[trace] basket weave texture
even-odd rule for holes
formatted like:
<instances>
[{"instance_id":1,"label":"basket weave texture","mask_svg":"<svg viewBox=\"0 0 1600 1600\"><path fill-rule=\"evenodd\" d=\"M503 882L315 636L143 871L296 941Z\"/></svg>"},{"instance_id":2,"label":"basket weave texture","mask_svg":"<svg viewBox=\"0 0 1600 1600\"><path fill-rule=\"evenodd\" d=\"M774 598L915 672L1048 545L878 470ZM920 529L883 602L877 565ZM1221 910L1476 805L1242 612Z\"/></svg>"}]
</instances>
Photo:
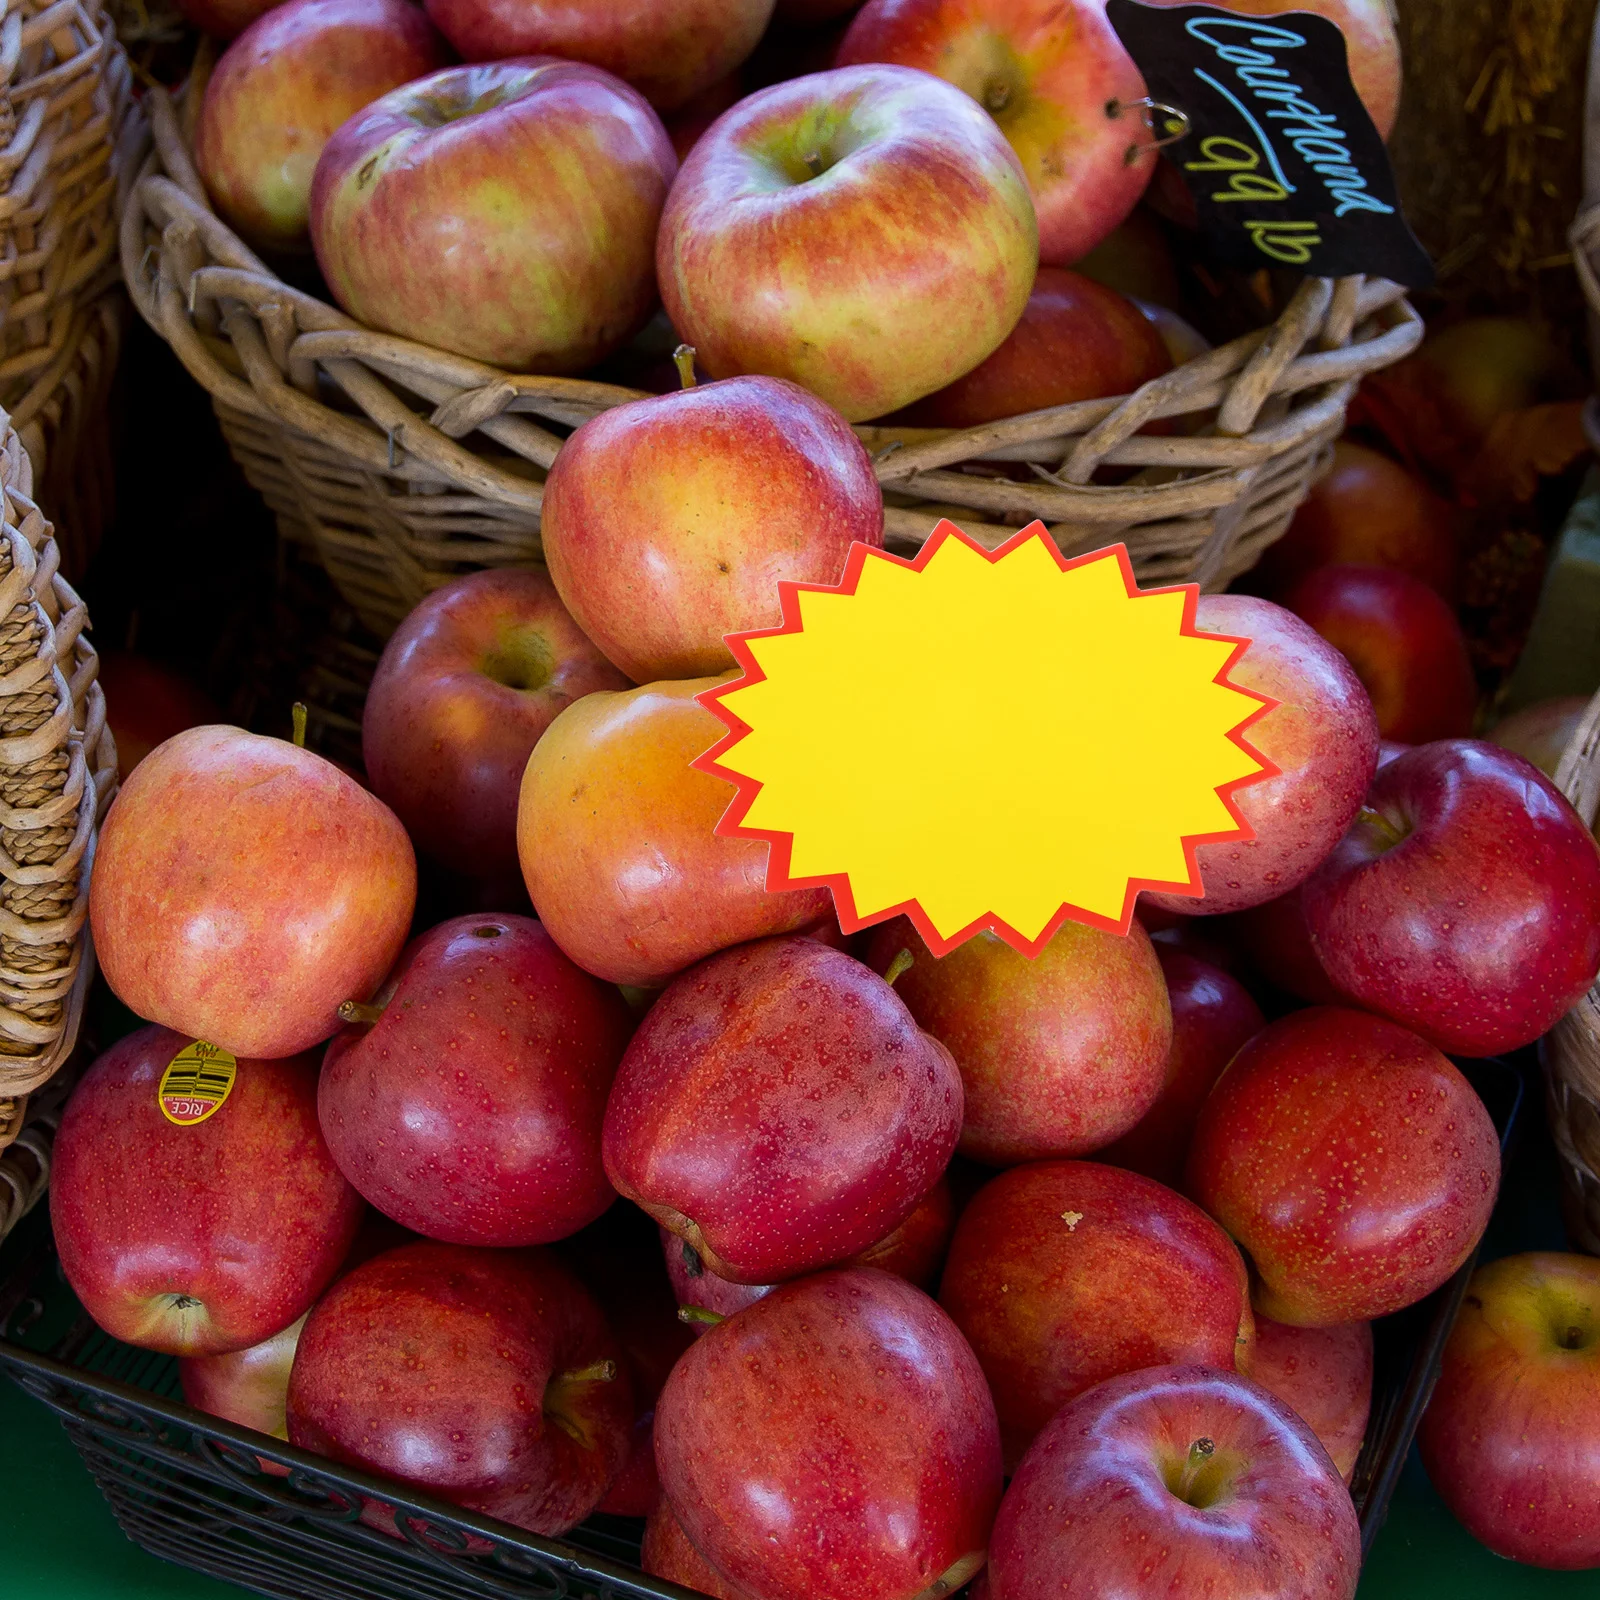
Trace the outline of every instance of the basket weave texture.
<instances>
[{"instance_id":1,"label":"basket weave texture","mask_svg":"<svg viewBox=\"0 0 1600 1600\"><path fill-rule=\"evenodd\" d=\"M1563 1208L1569 1237L1581 1249L1600 1256L1600 986L1599 982L1542 1040L1541 1054L1545 1068L1550 1125L1561 1168ZM1591 829L1600 813L1600 695L1595 694L1556 771L1556 782Z\"/></svg>"},{"instance_id":2,"label":"basket weave texture","mask_svg":"<svg viewBox=\"0 0 1600 1600\"><path fill-rule=\"evenodd\" d=\"M130 178L139 133L129 67L99 0L0 0L0 359L0 401L33 460L40 495L57 521L64 566L81 573L104 526L110 499L106 405L126 315L116 257L117 186Z\"/></svg>"},{"instance_id":3,"label":"basket weave texture","mask_svg":"<svg viewBox=\"0 0 1600 1600\"><path fill-rule=\"evenodd\" d=\"M134 305L209 393L235 459L275 512L285 538L312 546L365 624L383 638L424 595L464 570L537 562L542 481L568 429L639 392L584 380L516 375L364 327L324 301L287 285L214 214L194 167L183 124L202 87L198 65L181 114L160 90L148 96L155 141L122 220L122 263ZM890 549L915 550L946 513L992 547L1038 517L1069 553L1124 540L1140 578L1222 588L1282 533L1343 425L1346 405L1363 375L1403 358L1420 342L1422 326L1396 284L1358 278L1305 280L1277 322L1188 363L1129 396L1062 406L959 432L861 427L887 497L886 536ZM1140 433L1151 421L1189 417L1190 435ZM1122 483L1090 482L1102 466L1122 469Z\"/></svg>"},{"instance_id":4,"label":"basket weave texture","mask_svg":"<svg viewBox=\"0 0 1600 1600\"><path fill-rule=\"evenodd\" d=\"M85 634L86 607L59 572L59 551L50 526L32 498L31 464L15 430L6 425L0 451L0 834L0 1146L18 1132L25 1098L48 1081L73 1049L92 964L85 914L97 826L116 786L116 751L106 723L96 655Z\"/></svg>"}]
</instances>

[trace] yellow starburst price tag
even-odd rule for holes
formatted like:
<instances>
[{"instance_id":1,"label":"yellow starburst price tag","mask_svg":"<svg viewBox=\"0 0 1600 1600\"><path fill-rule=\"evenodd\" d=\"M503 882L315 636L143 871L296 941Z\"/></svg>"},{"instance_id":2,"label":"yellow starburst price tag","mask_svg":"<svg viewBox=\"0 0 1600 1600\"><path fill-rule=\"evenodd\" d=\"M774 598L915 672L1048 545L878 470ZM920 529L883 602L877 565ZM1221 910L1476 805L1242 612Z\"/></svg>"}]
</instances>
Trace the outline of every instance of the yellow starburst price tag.
<instances>
[{"instance_id":1,"label":"yellow starburst price tag","mask_svg":"<svg viewBox=\"0 0 1600 1600\"><path fill-rule=\"evenodd\" d=\"M1197 585L1139 591L1123 545L1067 561L1039 522L991 553L944 521L912 562L858 544L837 587L782 583L783 626L728 638L744 675L698 696L731 730L693 765L731 781L739 790L716 832L769 840L768 889L828 885L846 933L907 913L936 955L987 929L1035 955L1066 917L1126 933L1140 889L1200 894L1195 852L1200 843L1253 838L1231 797L1278 770L1248 744L1246 729L1276 703L1228 681L1228 670L1250 641L1196 629Z\"/></svg>"}]
</instances>

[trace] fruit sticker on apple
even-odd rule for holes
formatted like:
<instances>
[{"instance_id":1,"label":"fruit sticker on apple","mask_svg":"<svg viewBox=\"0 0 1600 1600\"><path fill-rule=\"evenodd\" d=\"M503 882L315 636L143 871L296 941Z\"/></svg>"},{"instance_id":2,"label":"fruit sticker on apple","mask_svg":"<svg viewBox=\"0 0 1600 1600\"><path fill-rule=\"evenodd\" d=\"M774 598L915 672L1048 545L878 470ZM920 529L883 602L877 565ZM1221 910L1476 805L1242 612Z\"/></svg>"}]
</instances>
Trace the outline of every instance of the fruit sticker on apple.
<instances>
[{"instance_id":1,"label":"fruit sticker on apple","mask_svg":"<svg viewBox=\"0 0 1600 1600\"><path fill-rule=\"evenodd\" d=\"M167 1120L181 1126L189 1126L205 1120L218 1110L231 1092L237 1076L237 1063L233 1055L206 1041L194 1041L179 1051L165 1069L158 1090L160 1106Z\"/></svg>"},{"instance_id":2,"label":"fruit sticker on apple","mask_svg":"<svg viewBox=\"0 0 1600 1600\"><path fill-rule=\"evenodd\" d=\"M838 585L780 582L783 625L727 636L744 675L702 689L695 698L729 727L727 736L691 764L739 790L717 826L717 835L768 840L767 890L830 888L846 934L905 913L927 950L940 958L984 930L1037 957L1067 919L1126 936L1140 890L1164 889L1191 900L1204 894L1198 854L1206 845L1255 839L1238 792L1280 771L1246 736L1278 701L1228 675L1251 641L1197 625L1198 585L1139 591L1121 544L1068 560L1038 522L991 551L944 521L913 562L856 543ZM940 696L911 696L901 685L938 681Z\"/></svg>"}]
</instances>

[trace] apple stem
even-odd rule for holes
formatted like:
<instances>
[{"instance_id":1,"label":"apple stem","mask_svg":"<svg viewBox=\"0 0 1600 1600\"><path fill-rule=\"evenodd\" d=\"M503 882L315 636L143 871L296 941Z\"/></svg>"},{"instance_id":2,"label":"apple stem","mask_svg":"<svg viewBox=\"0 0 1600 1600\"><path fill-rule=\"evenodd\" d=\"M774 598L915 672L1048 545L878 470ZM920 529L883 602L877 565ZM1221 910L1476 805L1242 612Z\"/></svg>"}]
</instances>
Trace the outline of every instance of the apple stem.
<instances>
[{"instance_id":1,"label":"apple stem","mask_svg":"<svg viewBox=\"0 0 1600 1600\"><path fill-rule=\"evenodd\" d=\"M1004 110L1009 103L1012 91L1010 85L1002 80L997 79L992 81L986 86L983 97L983 104L993 115Z\"/></svg>"},{"instance_id":2,"label":"apple stem","mask_svg":"<svg viewBox=\"0 0 1600 1600\"><path fill-rule=\"evenodd\" d=\"M693 1306L681 1306L678 1311L678 1320L688 1325L715 1326L725 1319L722 1315L701 1307Z\"/></svg>"},{"instance_id":3,"label":"apple stem","mask_svg":"<svg viewBox=\"0 0 1600 1600\"><path fill-rule=\"evenodd\" d=\"M695 364L696 348L683 342L674 350L673 357L679 376L682 390L688 390L696 386Z\"/></svg>"},{"instance_id":4,"label":"apple stem","mask_svg":"<svg viewBox=\"0 0 1600 1600\"><path fill-rule=\"evenodd\" d=\"M886 982L892 986L915 964L915 959L909 949L902 948L894 957L884 975Z\"/></svg>"},{"instance_id":5,"label":"apple stem","mask_svg":"<svg viewBox=\"0 0 1600 1600\"><path fill-rule=\"evenodd\" d=\"M1194 1480L1200 1469L1215 1452L1215 1443L1210 1437L1202 1436L1192 1443L1176 1491L1179 1498L1187 1503L1193 1503L1189 1498Z\"/></svg>"},{"instance_id":6,"label":"apple stem","mask_svg":"<svg viewBox=\"0 0 1600 1600\"><path fill-rule=\"evenodd\" d=\"M302 702L297 701L291 707L292 731L292 742L296 748L305 748L308 716L307 706Z\"/></svg>"},{"instance_id":7,"label":"apple stem","mask_svg":"<svg viewBox=\"0 0 1600 1600\"><path fill-rule=\"evenodd\" d=\"M1375 834L1382 849L1386 851L1395 847L1403 842L1406 836L1403 832L1399 831L1387 817L1371 807L1363 806L1358 813L1357 821Z\"/></svg>"},{"instance_id":8,"label":"apple stem","mask_svg":"<svg viewBox=\"0 0 1600 1600\"><path fill-rule=\"evenodd\" d=\"M385 1008L381 1005L364 1003L351 1000L342 1003L338 1009L338 1015L343 1022L350 1023L375 1024L382 1016Z\"/></svg>"},{"instance_id":9,"label":"apple stem","mask_svg":"<svg viewBox=\"0 0 1600 1600\"><path fill-rule=\"evenodd\" d=\"M550 1382L558 1385L567 1386L596 1382L609 1382L616 1378L618 1371L617 1363L613 1360L603 1359L582 1368L569 1370L556 1375Z\"/></svg>"},{"instance_id":10,"label":"apple stem","mask_svg":"<svg viewBox=\"0 0 1600 1600\"><path fill-rule=\"evenodd\" d=\"M813 178L821 176L823 169L823 161L819 151L812 151L803 157L803 163Z\"/></svg>"}]
</instances>

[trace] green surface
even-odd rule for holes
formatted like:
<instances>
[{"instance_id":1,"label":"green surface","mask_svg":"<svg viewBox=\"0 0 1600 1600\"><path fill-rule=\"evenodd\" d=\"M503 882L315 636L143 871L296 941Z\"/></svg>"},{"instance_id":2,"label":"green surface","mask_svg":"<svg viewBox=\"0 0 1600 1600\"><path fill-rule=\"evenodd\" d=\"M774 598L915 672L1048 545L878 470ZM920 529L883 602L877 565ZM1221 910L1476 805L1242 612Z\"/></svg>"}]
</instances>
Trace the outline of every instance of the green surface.
<instances>
[{"instance_id":1,"label":"green surface","mask_svg":"<svg viewBox=\"0 0 1600 1600\"><path fill-rule=\"evenodd\" d=\"M150 1557L124 1539L53 1413L0 1378L0 1598L17 1600L226 1600L244 1592ZM1600 1600L1600 1573L1547 1573L1500 1560L1472 1541L1438 1500L1413 1454L1361 1583L1359 1600L1567 1600L1582 1596ZM1526 1104L1525 1135L1508 1170L1503 1199L1484 1247L1487 1255L1563 1246L1556 1204L1553 1157L1542 1124L1538 1095ZM0 1282L22 1241L21 1235L0 1248ZM30 1218L28 1232L43 1223Z\"/></svg>"}]
</instances>

